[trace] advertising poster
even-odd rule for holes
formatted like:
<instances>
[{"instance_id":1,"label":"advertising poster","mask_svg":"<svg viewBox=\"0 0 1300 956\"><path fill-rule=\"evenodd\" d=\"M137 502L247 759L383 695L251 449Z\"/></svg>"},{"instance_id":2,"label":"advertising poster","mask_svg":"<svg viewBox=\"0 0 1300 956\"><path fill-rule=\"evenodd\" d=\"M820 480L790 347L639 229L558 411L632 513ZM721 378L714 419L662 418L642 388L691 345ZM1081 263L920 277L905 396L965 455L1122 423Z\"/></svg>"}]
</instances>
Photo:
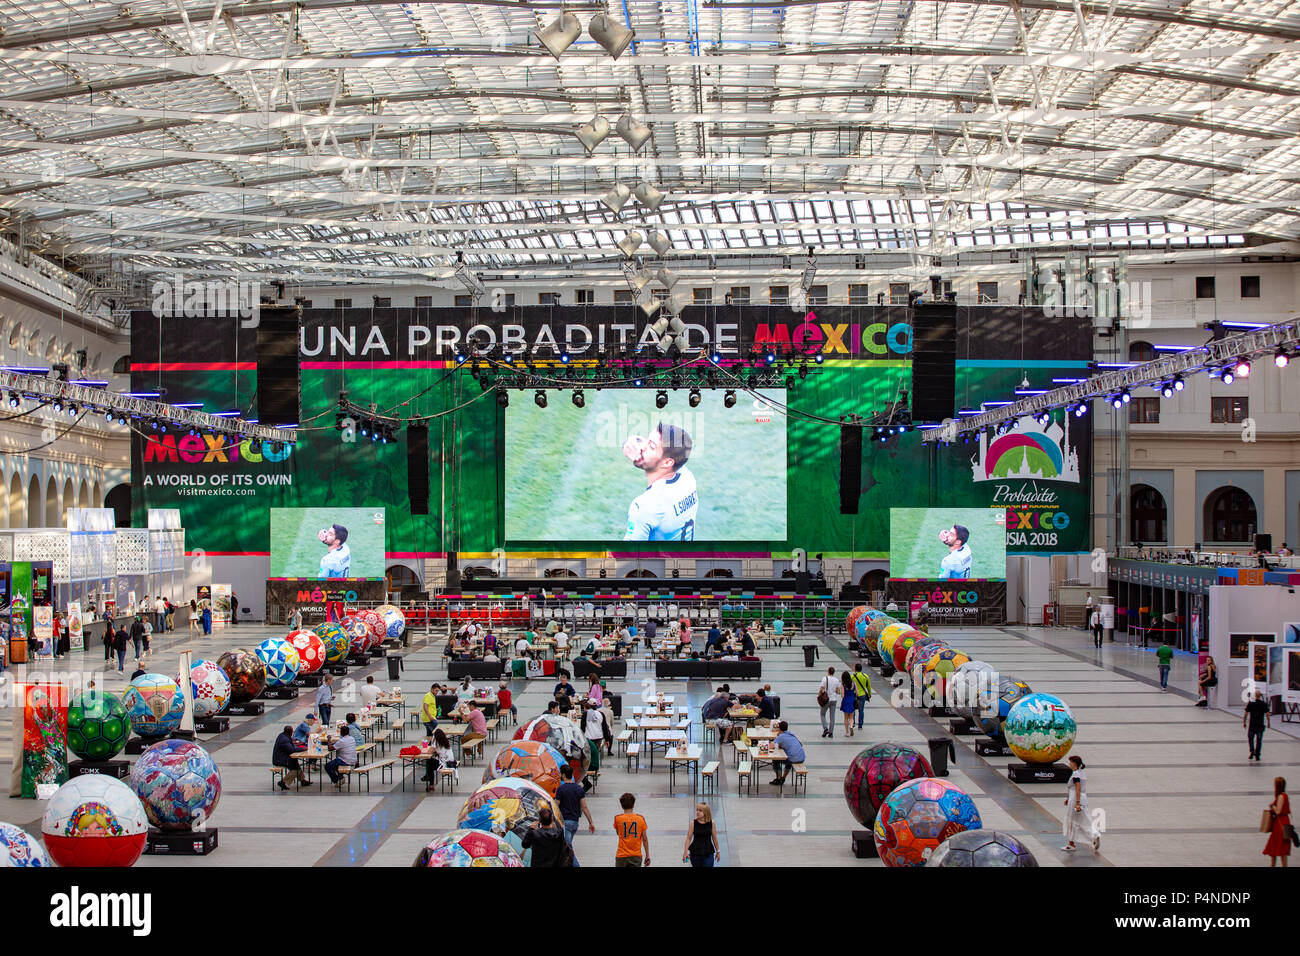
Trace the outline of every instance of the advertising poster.
<instances>
[{"instance_id":1,"label":"advertising poster","mask_svg":"<svg viewBox=\"0 0 1300 956\"><path fill-rule=\"evenodd\" d=\"M196 599L201 604L204 602L210 602L212 597L212 590L210 586L206 585L197 586L196 593Z\"/></svg>"},{"instance_id":2,"label":"advertising poster","mask_svg":"<svg viewBox=\"0 0 1300 956\"><path fill-rule=\"evenodd\" d=\"M1282 696L1287 683L1286 665L1287 661L1287 652L1296 648L1289 648L1284 644L1267 645L1268 666L1266 697L1271 698Z\"/></svg>"},{"instance_id":3,"label":"advertising poster","mask_svg":"<svg viewBox=\"0 0 1300 956\"><path fill-rule=\"evenodd\" d=\"M11 795L32 798L38 797L38 787L45 785L59 785L69 780L66 748L68 688L64 685L48 683L18 685L22 692L22 707L15 713L20 713L22 724L18 737L21 741L22 757L18 792L11 786Z\"/></svg>"},{"instance_id":4,"label":"advertising poster","mask_svg":"<svg viewBox=\"0 0 1300 956\"><path fill-rule=\"evenodd\" d=\"M1248 659L1250 663L1249 689L1252 693L1258 690L1267 696L1267 688L1269 680L1269 650L1274 644L1253 641L1249 644L1248 653Z\"/></svg>"},{"instance_id":5,"label":"advertising poster","mask_svg":"<svg viewBox=\"0 0 1300 956\"><path fill-rule=\"evenodd\" d=\"M389 443L375 443L343 428L304 428L293 446L217 435L137 434L131 440L133 502L140 525L148 508L180 509L185 529L212 552L265 555L272 551L271 510L335 506L385 512L386 551L414 558L492 553L493 548L560 556L617 548L634 555L708 555L740 542L746 555L787 558L794 547L831 557L889 558L889 508L981 508L1004 514L1005 549L1010 555L1087 553L1090 549L1091 421L1056 412L1045 424L1023 419L1013 433L942 446L923 444L917 428L881 441L865 430L854 514L840 510L840 419L875 414L912 387L912 310L905 306L828 305L799 311L769 306L687 306L683 311L688 351L717 349L729 376L733 361L778 352L777 369L739 368L740 385L725 405L728 379L721 375L688 403L689 380L675 387L670 362L645 358L643 388L585 388L586 408L572 404L573 389L550 390L546 409L513 388L507 408L479 398L488 382L454 366L469 334L484 338L497 356L504 341L545 363L568 351L575 383L584 360L637 348L650 323L633 305L574 308L520 306L490 318L459 308L303 309L298 346L303 420L333 422L340 390L352 388L370 404L429 420L428 515L411 514L406 427ZM1089 318L1050 314L1038 307L957 306L956 404L967 409L1011 398L1027 374L1033 387L1050 387L1053 377L1086 375L1093 348ZM232 396L256 393L256 331L235 315L207 318L199 335L193 317L144 314L131 324L132 388L165 388L170 399L229 407ZM286 539L288 557L313 559L310 568L271 576L316 577L322 555L316 534L341 520L309 524L306 540ZM669 455L651 430L662 422L688 434ZM750 392L743 387L761 372L766 378ZM1008 340L1021 345L1012 357L1000 345ZM754 408L755 392L774 406ZM673 496L693 480L697 491Z\"/></svg>"},{"instance_id":6,"label":"advertising poster","mask_svg":"<svg viewBox=\"0 0 1300 956\"><path fill-rule=\"evenodd\" d=\"M127 597L127 613L133 615L137 612L138 608L136 591L132 590L128 590Z\"/></svg>"},{"instance_id":7,"label":"advertising poster","mask_svg":"<svg viewBox=\"0 0 1300 956\"><path fill-rule=\"evenodd\" d=\"M213 584L211 588L212 612L213 623L228 623L231 619L231 606L232 584Z\"/></svg>"},{"instance_id":8,"label":"advertising poster","mask_svg":"<svg viewBox=\"0 0 1300 956\"><path fill-rule=\"evenodd\" d=\"M1300 703L1300 648L1286 646L1285 651L1286 662L1285 667L1286 679L1281 695L1284 702L1293 704Z\"/></svg>"},{"instance_id":9,"label":"advertising poster","mask_svg":"<svg viewBox=\"0 0 1300 956\"><path fill-rule=\"evenodd\" d=\"M10 653L7 660L12 663L24 663L35 650L29 649L28 644L32 629L32 565L27 562L14 562L12 566L12 579L10 601Z\"/></svg>"},{"instance_id":10,"label":"advertising poster","mask_svg":"<svg viewBox=\"0 0 1300 956\"><path fill-rule=\"evenodd\" d=\"M1282 634L1281 643L1286 644L1300 644L1300 622L1284 622L1282 626Z\"/></svg>"},{"instance_id":11,"label":"advertising poster","mask_svg":"<svg viewBox=\"0 0 1300 956\"><path fill-rule=\"evenodd\" d=\"M1251 642L1257 642L1263 644L1270 644L1276 642L1277 635L1269 633L1229 633L1228 638L1230 660L1237 661L1253 661L1250 650Z\"/></svg>"},{"instance_id":12,"label":"advertising poster","mask_svg":"<svg viewBox=\"0 0 1300 956\"><path fill-rule=\"evenodd\" d=\"M53 635L53 609L47 605L32 608L32 632L34 641L40 648L42 654L54 654Z\"/></svg>"},{"instance_id":13,"label":"advertising poster","mask_svg":"<svg viewBox=\"0 0 1300 956\"><path fill-rule=\"evenodd\" d=\"M85 648L84 640L82 608L79 601L72 601L68 603L67 614L67 623L69 642L70 650L81 650Z\"/></svg>"}]
</instances>

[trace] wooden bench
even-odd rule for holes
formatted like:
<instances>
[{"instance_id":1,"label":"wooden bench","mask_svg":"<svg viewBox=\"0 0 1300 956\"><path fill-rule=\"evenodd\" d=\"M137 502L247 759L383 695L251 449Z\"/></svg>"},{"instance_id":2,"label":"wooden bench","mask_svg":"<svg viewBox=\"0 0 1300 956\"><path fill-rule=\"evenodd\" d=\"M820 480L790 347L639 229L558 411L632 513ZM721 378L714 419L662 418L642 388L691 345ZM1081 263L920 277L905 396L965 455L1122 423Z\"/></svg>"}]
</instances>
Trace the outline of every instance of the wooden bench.
<instances>
[{"instance_id":1,"label":"wooden bench","mask_svg":"<svg viewBox=\"0 0 1300 956\"><path fill-rule=\"evenodd\" d=\"M441 766L437 770L439 784L443 792L453 792L456 780L456 769L451 767Z\"/></svg>"},{"instance_id":2,"label":"wooden bench","mask_svg":"<svg viewBox=\"0 0 1300 956\"><path fill-rule=\"evenodd\" d=\"M735 763L739 766L742 757L748 755L749 751L749 746L747 742L743 740L733 740Z\"/></svg>"},{"instance_id":3,"label":"wooden bench","mask_svg":"<svg viewBox=\"0 0 1300 956\"><path fill-rule=\"evenodd\" d=\"M391 782L391 768L397 762L394 757L366 764L353 767L339 767L338 771L342 781L346 781L348 791L350 792L352 779L365 779L366 791L370 792L370 774L378 770L381 774L381 782ZM387 771L388 777L384 776Z\"/></svg>"},{"instance_id":4,"label":"wooden bench","mask_svg":"<svg viewBox=\"0 0 1300 956\"><path fill-rule=\"evenodd\" d=\"M494 718L486 720L485 724L488 734L488 739L492 741L496 741L497 732L500 721L500 718Z\"/></svg>"},{"instance_id":5,"label":"wooden bench","mask_svg":"<svg viewBox=\"0 0 1300 956\"><path fill-rule=\"evenodd\" d=\"M807 769L805 763L797 763L792 765L793 771L794 792L798 792L802 783L803 789L806 794L807 790Z\"/></svg>"},{"instance_id":6,"label":"wooden bench","mask_svg":"<svg viewBox=\"0 0 1300 956\"><path fill-rule=\"evenodd\" d=\"M600 770L587 770L584 775L585 779L590 781L589 791L594 791L597 787L600 775Z\"/></svg>"},{"instance_id":7,"label":"wooden bench","mask_svg":"<svg viewBox=\"0 0 1300 956\"><path fill-rule=\"evenodd\" d=\"M375 742L367 742L356 747L356 766L361 766L363 762L363 757L375 750L376 746Z\"/></svg>"},{"instance_id":8,"label":"wooden bench","mask_svg":"<svg viewBox=\"0 0 1300 956\"><path fill-rule=\"evenodd\" d=\"M690 732L691 722L690 718L683 718L675 724L675 729L687 733L688 740Z\"/></svg>"},{"instance_id":9,"label":"wooden bench","mask_svg":"<svg viewBox=\"0 0 1300 956\"><path fill-rule=\"evenodd\" d=\"M701 772L704 790L716 792L717 786L717 776L720 765L719 761L711 761L704 766Z\"/></svg>"},{"instance_id":10,"label":"wooden bench","mask_svg":"<svg viewBox=\"0 0 1300 956\"><path fill-rule=\"evenodd\" d=\"M271 777L271 783L273 790L277 789L277 783L282 781L287 768L281 767L273 766L270 767Z\"/></svg>"},{"instance_id":11,"label":"wooden bench","mask_svg":"<svg viewBox=\"0 0 1300 956\"><path fill-rule=\"evenodd\" d=\"M748 759L739 763L737 768L738 782L738 796L740 791L740 786L744 785L747 791L752 790L752 763Z\"/></svg>"},{"instance_id":12,"label":"wooden bench","mask_svg":"<svg viewBox=\"0 0 1300 956\"><path fill-rule=\"evenodd\" d=\"M373 742L380 750L385 755L389 739L392 737L393 732L391 728L379 732L374 735Z\"/></svg>"},{"instance_id":13,"label":"wooden bench","mask_svg":"<svg viewBox=\"0 0 1300 956\"><path fill-rule=\"evenodd\" d=\"M472 741L461 743L461 750L471 764L474 756L483 754L483 746L486 738L478 738Z\"/></svg>"},{"instance_id":14,"label":"wooden bench","mask_svg":"<svg viewBox=\"0 0 1300 956\"><path fill-rule=\"evenodd\" d=\"M619 745L621 753L625 753L627 746L631 743L633 732L629 729L625 729L615 738Z\"/></svg>"},{"instance_id":15,"label":"wooden bench","mask_svg":"<svg viewBox=\"0 0 1300 956\"><path fill-rule=\"evenodd\" d=\"M639 772L639 767L638 758L641 746L639 743L631 743L626 747L625 754L627 761L627 766L628 772Z\"/></svg>"}]
</instances>

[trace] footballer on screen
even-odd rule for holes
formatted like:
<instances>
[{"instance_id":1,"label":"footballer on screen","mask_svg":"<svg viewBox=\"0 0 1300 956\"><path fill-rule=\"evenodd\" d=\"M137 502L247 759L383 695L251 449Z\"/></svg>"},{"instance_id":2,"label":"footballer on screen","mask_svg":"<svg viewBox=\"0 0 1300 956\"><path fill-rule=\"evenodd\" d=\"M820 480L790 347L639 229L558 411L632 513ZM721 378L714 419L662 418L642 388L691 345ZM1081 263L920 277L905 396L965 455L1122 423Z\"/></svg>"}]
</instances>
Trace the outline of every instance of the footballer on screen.
<instances>
[{"instance_id":1,"label":"footballer on screen","mask_svg":"<svg viewBox=\"0 0 1300 956\"><path fill-rule=\"evenodd\" d=\"M630 435L623 445L623 454L637 467L646 473L647 489L634 499L628 510L625 541L695 540L698 499L695 477L686 465L694 445L689 434L681 427L661 424L647 437Z\"/></svg>"}]
</instances>

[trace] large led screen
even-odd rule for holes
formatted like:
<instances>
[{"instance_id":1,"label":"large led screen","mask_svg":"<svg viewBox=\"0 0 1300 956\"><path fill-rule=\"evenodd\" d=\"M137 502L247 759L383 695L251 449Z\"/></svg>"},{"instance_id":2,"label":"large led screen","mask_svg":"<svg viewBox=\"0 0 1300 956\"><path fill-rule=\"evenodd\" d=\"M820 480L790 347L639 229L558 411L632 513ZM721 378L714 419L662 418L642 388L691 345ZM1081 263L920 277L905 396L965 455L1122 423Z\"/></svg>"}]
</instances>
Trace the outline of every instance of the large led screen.
<instances>
[{"instance_id":1,"label":"large led screen","mask_svg":"<svg viewBox=\"0 0 1300 956\"><path fill-rule=\"evenodd\" d=\"M287 508L270 510L270 577L331 579L383 577L385 568L385 514L383 508Z\"/></svg>"},{"instance_id":2,"label":"large led screen","mask_svg":"<svg viewBox=\"0 0 1300 956\"><path fill-rule=\"evenodd\" d=\"M894 578L937 579L1006 579L1006 511L993 508L951 508L937 507L912 509L890 508L890 576Z\"/></svg>"}]
</instances>

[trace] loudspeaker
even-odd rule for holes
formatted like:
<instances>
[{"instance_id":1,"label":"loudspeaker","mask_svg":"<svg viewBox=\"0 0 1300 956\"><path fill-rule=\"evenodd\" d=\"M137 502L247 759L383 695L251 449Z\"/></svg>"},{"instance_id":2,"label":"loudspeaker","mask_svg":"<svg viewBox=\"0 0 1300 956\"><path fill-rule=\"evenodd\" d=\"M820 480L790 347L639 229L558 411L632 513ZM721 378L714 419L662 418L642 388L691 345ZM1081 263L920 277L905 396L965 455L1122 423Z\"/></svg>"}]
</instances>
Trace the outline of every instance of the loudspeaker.
<instances>
[{"instance_id":1,"label":"loudspeaker","mask_svg":"<svg viewBox=\"0 0 1300 956\"><path fill-rule=\"evenodd\" d=\"M840 439L840 514L858 514L861 488L863 427L856 425L842 425Z\"/></svg>"},{"instance_id":2,"label":"loudspeaker","mask_svg":"<svg viewBox=\"0 0 1300 956\"><path fill-rule=\"evenodd\" d=\"M271 426L299 424L300 410L299 402L300 392L298 349L301 308L297 305L286 306L263 304L259 307L258 324L256 332L257 418L261 424Z\"/></svg>"},{"instance_id":3,"label":"loudspeaker","mask_svg":"<svg viewBox=\"0 0 1300 956\"><path fill-rule=\"evenodd\" d=\"M913 311L912 387L912 418L914 422L941 422L955 414L955 369L957 346L956 321L956 305L948 303L928 303L916 307Z\"/></svg>"},{"instance_id":4,"label":"loudspeaker","mask_svg":"<svg viewBox=\"0 0 1300 956\"><path fill-rule=\"evenodd\" d=\"M445 591L448 593L456 593L460 591L461 587L461 574L458 567L456 554L453 552L447 552L446 581Z\"/></svg>"},{"instance_id":5,"label":"loudspeaker","mask_svg":"<svg viewBox=\"0 0 1300 956\"><path fill-rule=\"evenodd\" d=\"M429 468L428 445L428 426L419 425L407 427L407 478L411 515L429 515Z\"/></svg>"},{"instance_id":6,"label":"loudspeaker","mask_svg":"<svg viewBox=\"0 0 1300 956\"><path fill-rule=\"evenodd\" d=\"M1254 549L1259 552L1264 553L1272 553L1272 544L1271 533L1256 533L1254 536Z\"/></svg>"}]
</instances>

